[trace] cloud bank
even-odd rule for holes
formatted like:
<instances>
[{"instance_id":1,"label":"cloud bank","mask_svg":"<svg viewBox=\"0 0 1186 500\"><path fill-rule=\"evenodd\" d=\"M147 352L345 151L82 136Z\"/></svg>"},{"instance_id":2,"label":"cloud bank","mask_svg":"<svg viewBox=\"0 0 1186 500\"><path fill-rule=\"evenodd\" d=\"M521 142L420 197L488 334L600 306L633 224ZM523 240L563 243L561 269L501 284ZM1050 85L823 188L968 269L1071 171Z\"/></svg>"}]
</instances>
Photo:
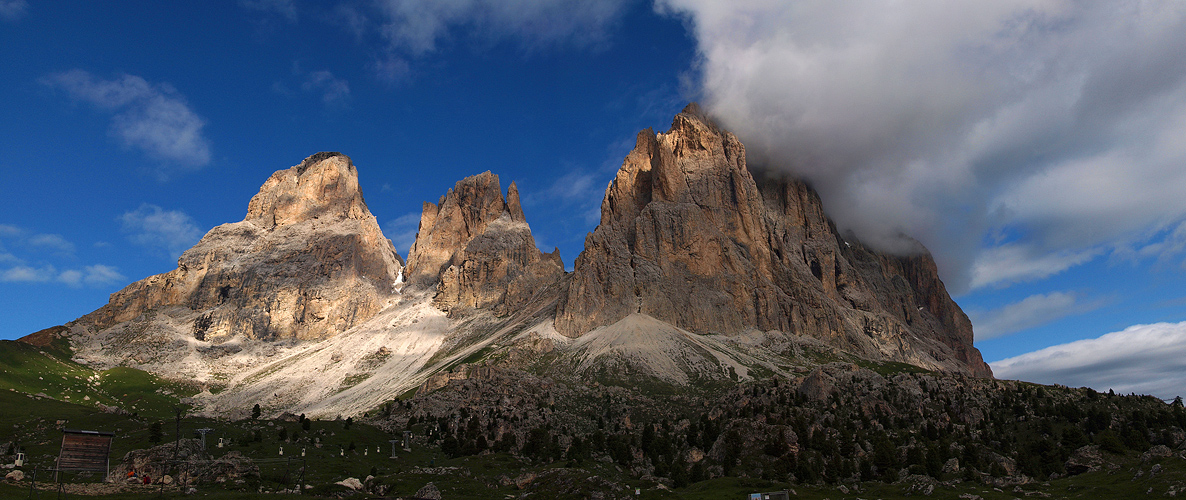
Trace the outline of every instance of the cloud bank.
<instances>
[{"instance_id":1,"label":"cloud bank","mask_svg":"<svg viewBox=\"0 0 1186 500\"><path fill-rule=\"evenodd\" d=\"M997 378L1023 380L1046 384L1061 384L1073 387L1087 386L1100 391L1114 390L1119 393L1151 394L1166 400L1186 393L1186 322L1137 325L1093 339L1087 339L1051 347L989 364Z\"/></svg>"},{"instance_id":2,"label":"cloud bank","mask_svg":"<svg viewBox=\"0 0 1186 500\"><path fill-rule=\"evenodd\" d=\"M813 183L838 224L883 249L908 249L898 234L914 235L932 249L954 291L1047 276L1182 222L1186 212L1186 95L1186 2L1076 2L1057 0L1008 0L975 3L870 1L656 0L658 12L685 18L698 43L700 82L705 107L745 141L756 164L792 171ZM1004 257L1020 259L1029 272L998 279L989 272Z\"/></svg>"},{"instance_id":3,"label":"cloud bank","mask_svg":"<svg viewBox=\"0 0 1186 500\"><path fill-rule=\"evenodd\" d=\"M210 162L210 146L202 131L205 121L191 109L182 95L168 84L152 84L138 76L125 74L110 80L100 79L80 68L65 72L51 75L41 79L44 84L64 90L74 99L88 103L101 110L112 113L110 133L126 147L138 149L155 159L179 166L193 168L204 166Z\"/></svg>"}]
</instances>

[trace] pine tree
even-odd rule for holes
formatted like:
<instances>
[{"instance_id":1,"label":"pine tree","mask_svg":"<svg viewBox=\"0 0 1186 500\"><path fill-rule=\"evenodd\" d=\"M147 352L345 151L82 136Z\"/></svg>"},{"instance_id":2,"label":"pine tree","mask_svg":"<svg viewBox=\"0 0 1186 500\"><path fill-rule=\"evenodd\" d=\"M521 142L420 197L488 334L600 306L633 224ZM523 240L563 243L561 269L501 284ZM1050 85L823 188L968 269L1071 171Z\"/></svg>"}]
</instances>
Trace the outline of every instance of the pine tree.
<instances>
[{"instance_id":1,"label":"pine tree","mask_svg":"<svg viewBox=\"0 0 1186 500\"><path fill-rule=\"evenodd\" d=\"M149 438L150 442L155 443L159 443L162 439L162 421L157 421L152 423L149 429Z\"/></svg>"}]
</instances>

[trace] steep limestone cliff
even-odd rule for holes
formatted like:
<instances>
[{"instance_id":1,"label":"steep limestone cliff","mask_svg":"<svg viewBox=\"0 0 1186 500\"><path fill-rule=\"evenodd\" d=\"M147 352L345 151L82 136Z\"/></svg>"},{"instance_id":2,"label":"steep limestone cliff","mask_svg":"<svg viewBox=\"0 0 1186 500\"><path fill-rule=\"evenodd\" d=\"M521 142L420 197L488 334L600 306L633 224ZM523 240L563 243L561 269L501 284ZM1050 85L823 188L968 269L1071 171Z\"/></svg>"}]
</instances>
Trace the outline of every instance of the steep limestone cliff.
<instances>
[{"instance_id":1,"label":"steep limestone cliff","mask_svg":"<svg viewBox=\"0 0 1186 500\"><path fill-rule=\"evenodd\" d=\"M318 339L330 337L366 320L383 308L403 264L389 240L384 237L374 216L368 210L359 189L356 168L347 156L336 153L319 153L305 159L301 164L273 174L250 201L245 221L217 226L180 257L177 270L143 279L111 295L109 303L79 320L99 331L163 308L179 305L201 314L192 322L195 339L217 342L238 335L256 339Z\"/></svg>"},{"instance_id":2,"label":"steep limestone cliff","mask_svg":"<svg viewBox=\"0 0 1186 500\"><path fill-rule=\"evenodd\" d=\"M419 286L437 286L434 304L443 310L451 311L457 308L489 308L497 315L504 315L533 297L535 291L563 276L563 267L558 251L546 255L538 250L520 205L517 187L512 182L504 200L497 175L487 172L462 179L436 203L425 202L417 237L410 252L405 274L410 283Z\"/></svg>"},{"instance_id":3,"label":"steep limestone cliff","mask_svg":"<svg viewBox=\"0 0 1186 500\"><path fill-rule=\"evenodd\" d=\"M916 255L896 256L879 253L839 234L813 190L801 181L770 175L754 177L747 165L744 146L733 134L720 130L693 105L677 116L667 134L644 130L604 195L599 226L587 236L584 252L578 257L555 321L556 330L572 338L639 312L694 332L733 335L753 329L772 330L815 337L866 358L902 361L925 367L992 376L972 342L971 324L946 293L933 261L920 244Z\"/></svg>"}]
</instances>

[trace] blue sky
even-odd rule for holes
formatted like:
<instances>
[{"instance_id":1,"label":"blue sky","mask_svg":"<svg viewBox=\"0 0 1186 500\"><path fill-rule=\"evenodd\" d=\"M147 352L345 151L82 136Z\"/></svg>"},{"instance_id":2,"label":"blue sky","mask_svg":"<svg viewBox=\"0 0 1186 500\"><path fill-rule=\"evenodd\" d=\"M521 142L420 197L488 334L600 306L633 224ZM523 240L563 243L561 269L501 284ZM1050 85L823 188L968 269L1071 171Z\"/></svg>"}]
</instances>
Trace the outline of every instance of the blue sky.
<instances>
[{"instance_id":1,"label":"blue sky","mask_svg":"<svg viewBox=\"0 0 1186 500\"><path fill-rule=\"evenodd\" d=\"M13 338L74 319L104 304L108 295L134 280L173 269L177 255L213 226L243 219L247 202L269 175L321 150L342 151L354 159L369 207L406 257L423 201L434 201L460 178L487 170L518 183L537 242L571 265L593 227L604 188L643 127L664 130L687 101L698 100L747 143L754 165L791 171L816 185L837 224L886 249L902 248L901 233L920 239L931 249L956 300L975 321L978 346L1001 376L1175 395L1186 380L1179 347L1186 349L1186 43L1186 7L1177 2L1083 3L1024 0L978 4L811 1L605 0L601 2L449 0L150 2L109 3L0 0L0 173L0 338ZM1157 344L1156 353L1116 350L1118 345Z\"/></svg>"}]
</instances>

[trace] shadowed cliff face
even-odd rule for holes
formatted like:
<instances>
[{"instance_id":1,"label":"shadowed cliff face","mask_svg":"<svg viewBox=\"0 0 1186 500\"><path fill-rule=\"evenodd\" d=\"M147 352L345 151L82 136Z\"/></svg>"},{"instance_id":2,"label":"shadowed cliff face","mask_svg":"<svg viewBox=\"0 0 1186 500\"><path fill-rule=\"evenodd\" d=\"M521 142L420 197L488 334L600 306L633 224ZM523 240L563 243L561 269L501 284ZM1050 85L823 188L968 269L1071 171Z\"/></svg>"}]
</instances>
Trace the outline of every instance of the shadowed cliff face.
<instances>
[{"instance_id":1,"label":"shadowed cliff face","mask_svg":"<svg viewBox=\"0 0 1186 500\"><path fill-rule=\"evenodd\" d=\"M824 212L816 193L799 180L753 175L747 166L744 146L730 133L720 130L693 105L676 117L668 133L643 132L604 196L600 225L587 238L558 309L555 327L571 338L640 312L696 333L737 334L751 329L774 330L815 337L867 358L903 361L925 367L992 376L972 342L972 328L966 316L948 296L932 259L920 245L918 254L904 257L882 254L840 236Z\"/></svg>"},{"instance_id":2,"label":"shadowed cliff face","mask_svg":"<svg viewBox=\"0 0 1186 500\"><path fill-rule=\"evenodd\" d=\"M390 241L384 237L374 216L368 211L358 186L357 171L348 157L337 153L317 153L296 166L273 174L250 201L246 220L214 227L200 242L180 257L177 270L143 279L112 295L109 304L82 318L100 330L169 306L180 306L202 314L193 323L194 337L215 342L238 335L259 339L318 339L332 336L370 318L383 307L389 297L402 264Z\"/></svg>"},{"instance_id":3,"label":"shadowed cliff face","mask_svg":"<svg viewBox=\"0 0 1186 500\"><path fill-rule=\"evenodd\" d=\"M563 266L558 253L544 254L538 249L520 206L517 186L512 182L504 200L497 175L487 172L462 179L436 203L425 202L417 238L410 252L405 275L411 284L419 286L438 285L433 304L443 310L452 311L456 308L490 308L497 316L505 315L533 297L537 291L553 283L563 275Z\"/></svg>"}]
</instances>

